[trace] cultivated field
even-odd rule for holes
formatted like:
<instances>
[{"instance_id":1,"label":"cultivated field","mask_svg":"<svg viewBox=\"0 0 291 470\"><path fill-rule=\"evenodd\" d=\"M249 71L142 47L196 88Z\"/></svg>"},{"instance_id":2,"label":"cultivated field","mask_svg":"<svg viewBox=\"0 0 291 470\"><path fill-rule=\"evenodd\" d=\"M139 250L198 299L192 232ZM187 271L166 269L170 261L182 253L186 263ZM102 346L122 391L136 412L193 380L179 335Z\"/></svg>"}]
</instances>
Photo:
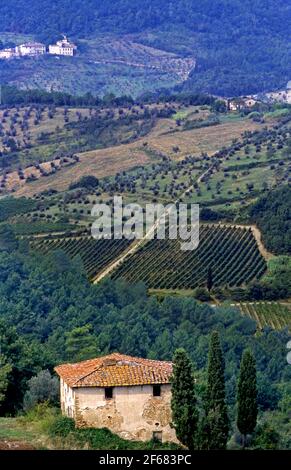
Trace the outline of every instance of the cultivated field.
<instances>
[{"instance_id":1,"label":"cultivated field","mask_svg":"<svg viewBox=\"0 0 291 470\"><path fill-rule=\"evenodd\" d=\"M256 321L259 329L262 329L266 327L270 327L274 329L279 330L285 328L291 329L291 305L286 303L272 302L256 302L252 303L243 303L235 304L240 310L242 314L251 318Z\"/></svg>"},{"instance_id":2,"label":"cultivated field","mask_svg":"<svg viewBox=\"0 0 291 470\"><path fill-rule=\"evenodd\" d=\"M178 240L151 240L134 254L126 259L124 263L120 265L112 275L112 279L123 278L130 282L143 281L150 289L193 289L207 284L208 271L211 269L213 281L213 286L240 286L262 276L266 269L266 263L259 251L254 237L251 231L247 229L203 225L200 229L200 242L198 248L192 251L182 251Z\"/></svg>"},{"instance_id":3,"label":"cultivated field","mask_svg":"<svg viewBox=\"0 0 291 470\"><path fill-rule=\"evenodd\" d=\"M203 225L200 231L200 243L198 249L191 251L181 251L180 242L175 240L150 240L135 253L128 256L113 273L112 278L116 279L123 278L130 282L144 281L149 289L192 289L206 285L209 267L211 269L214 287L231 286L240 286L254 279L262 276L266 269L266 263L259 251L253 234L249 229L237 228L225 226ZM80 256L87 274L90 279L94 278L130 247L131 242L127 240L95 240L88 236L76 236L72 237L36 238L31 243L32 248L45 254L53 250L62 249L72 258Z\"/></svg>"},{"instance_id":4,"label":"cultivated field","mask_svg":"<svg viewBox=\"0 0 291 470\"><path fill-rule=\"evenodd\" d=\"M31 243L32 248L44 254L56 250L62 250L70 256L71 258L80 257L81 260L87 275L91 279L99 272L101 271L124 251L128 248L131 243L130 241L124 239L120 240L98 240L88 237L63 237L65 238L47 239L37 239Z\"/></svg>"}]
</instances>

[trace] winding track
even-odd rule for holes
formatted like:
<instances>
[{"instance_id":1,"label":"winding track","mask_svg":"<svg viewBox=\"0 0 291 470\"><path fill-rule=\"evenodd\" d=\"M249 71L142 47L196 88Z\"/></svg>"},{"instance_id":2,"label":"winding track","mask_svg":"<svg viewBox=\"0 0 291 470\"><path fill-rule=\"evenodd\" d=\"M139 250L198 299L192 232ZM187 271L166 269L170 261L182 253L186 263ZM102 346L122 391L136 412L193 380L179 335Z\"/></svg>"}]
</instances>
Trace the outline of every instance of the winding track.
<instances>
[{"instance_id":1,"label":"winding track","mask_svg":"<svg viewBox=\"0 0 291 470\"><path fill-rule=\"evenodd\" d=\"M113 271L121 264L131 255L135 253L146 241L150 239L155 231L159 225L164 216L170 213L171 209L167 209L157 220L149 230L145 233L144 237L139 240L136 240L125 253L124 253L111 264L102 271L93 279L93 283L96 284L98 283L107 276ZM207 175L209 171L213 169L214 165L212 165L204 172L200 175L196 181L199 184L203 178L203 177ZM192 185L186 189L173 204L175 204L182 198L186 195L188 191L192 189L195 185Z\"/></svg>"}]
</instances>

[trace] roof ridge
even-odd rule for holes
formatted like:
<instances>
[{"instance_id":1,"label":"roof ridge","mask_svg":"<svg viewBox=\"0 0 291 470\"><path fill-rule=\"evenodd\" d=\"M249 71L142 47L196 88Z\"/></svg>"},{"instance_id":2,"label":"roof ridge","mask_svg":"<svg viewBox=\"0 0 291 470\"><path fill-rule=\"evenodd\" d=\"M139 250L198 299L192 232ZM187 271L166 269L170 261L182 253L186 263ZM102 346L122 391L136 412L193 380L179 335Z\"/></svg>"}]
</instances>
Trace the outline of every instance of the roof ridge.
<instances>
[{"instance_id":1,"label":"roof ridge","mask_svg":"<svg viewBox=\"0 0 291 470\"><path fill-rule=\"evenodd\" d=\"M102 363L97 366L99 367L97 367L84 375L84 376L78 378L78 380L74 383L76 384L87 377L96 372L102 367L103 367L103 363Z\"/></svg>"},{"instance_id":2,"label":"roof ridge","mask_svg":"<svg viewBox=\"0 0 291 470\"><path fill-rule=\"evenodd\" d=\"M153 369L154 372L155 370L154 365L150 363L154 362L161 363L162 363L166 362L170 364L172 363L169 361L163 361L155 360L144 358L140 358L119 353L111 353L111 354L104 356L100 357L100 359L104 359L114 356L129 358L135 360L136 358L137 362L137 366L145 367L149 367ZM104 368L108 366L106 365L103 360L98 366L92 370L81 377L79 377L75 384L76 385L86 378L95 373L102 368ZM144 364L143 361L145 361L149 363L150 364ZM129 364L124 364L127 365Z\"/></svg>"},{"instance_id":3,"label":"roof ridge","mask_svg":"<svg viewBox=\"0 0 291 470\"><path fill-rule=\"evenodd\" d=\"M59 365L55 369L59 376L72 387L92 386L93 383L104 384L110 386L126 384L142 384L154 383L169 383L169 379L172 372L173 363L170 361L165 361L131 356L117 352L73 364L71 363Z\"/></svg>"},{"instance_id":4,"label":"roof ridge","mask_svg":"<svg viewBox=\"0 0 291 470\"><path fill-rule=\"evenodd\" d=\"M116 355L120 356L122 354L118 353L112 353L110 354L92 359L92 361L102 359L102 362L92 370L81 377L79 378L78 379L75 383L76 384L87 377L96 372L103 367L104 367L104 361L105 359L113 356ZM88 361L90 361L89 359ZM85 360L84 362L86 362Z\"/></svg>"}]
</instances>

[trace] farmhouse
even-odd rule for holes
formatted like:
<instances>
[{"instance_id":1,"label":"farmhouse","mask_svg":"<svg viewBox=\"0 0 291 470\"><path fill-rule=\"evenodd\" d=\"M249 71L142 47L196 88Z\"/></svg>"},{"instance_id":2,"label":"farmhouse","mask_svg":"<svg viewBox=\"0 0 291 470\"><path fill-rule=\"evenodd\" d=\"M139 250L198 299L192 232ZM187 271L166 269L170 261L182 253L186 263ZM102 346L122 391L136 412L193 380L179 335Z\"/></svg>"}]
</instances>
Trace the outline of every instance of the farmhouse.
<instances>
[{"instance_id":1,"label":"farmhouse","mask_svg":"<svg viewBox=\"0 0 291 470\"><path fill-rule=\"evenodd\" d=\"M126 439L146 441L154 438L163 441L178 442L174 430L171 426L171 390L170 379L172 372L172 363L161 361L138 358L116 353L106 356L73 364L66 364L58 366L55 370L60 377L61 408L64 415L74 418L77 427L85 427L108 428L113 432Z\"/></svg>"},{"instance_id":2,"label":"farmhouse","mask_svg":"<svg viewBox=\"0 0 291 470\"><path fill-rule=\"evenodd\" d=\"M17 45L15 49L16 55L21 56L33 56L42 55L46 53L46 48L44 44L36 42L29 42L31 43L26 43L18 46Z\"/></svg>"},{"instance_id":3,"label":"farmhouse","mask_svg":"<svg viewBox=\"0 0 291 470\"><path fill-rule=\"evenodd\" d=\"M254 106L258 101L252 97L247 97L241 97L228 100L228 109L231 111L239 111L244 108L250 108Z\"/></svg>"},{"instance_id":4,"label":"farmhouse","mask_svg":"<svg viewBox=\"0 0 291 470\"><path fill-rule=\"evenodd\" d=\"M44 44L36 42L32 42L28 43L22 44L13 48L5 49L0 51L0 59L5 59L21 57L26 56L33 56L44 55L46 52L46 47Z\"/></svg>"},{"instance_id":5,"label":"farmhouse","mask_svg":"<svg viewBox=\"0 0 291 470\"><path fill-rule=\"evenodd\" d=\"M47 52L46 46L44 44L36 42L30 42L23 44L19 45L14 48L0 50L0 59L7 59L28 56L34 56L45 55ZM59 41L54 45L50 45L49 48L48 53L54 55L73 56L77 50L77 46L69 41L65 35L63 39Z\"/></svg>"},{"instance_id":6,"label":"farmhouse","mask_svg":"<svg viewBox=\"0 0 291 470\"><path fill-rule=\"evenodd\" d=\"M73 56L76 50L77 50L77 46L69 41L65 35L64 38L53 45L49 45L49 54L56 55Z\"/></svg>"},{"instance_id":7,"label":"farmhouse","mask_svg":"<svg viewBox=\"0 0 291 470\"><path fill-rule=\"evenodd\" d=\"M15 49L13 48L10 48L6 49L0 50L0 59L9 59L15 56Z\"/></svg>"}]
</instances>

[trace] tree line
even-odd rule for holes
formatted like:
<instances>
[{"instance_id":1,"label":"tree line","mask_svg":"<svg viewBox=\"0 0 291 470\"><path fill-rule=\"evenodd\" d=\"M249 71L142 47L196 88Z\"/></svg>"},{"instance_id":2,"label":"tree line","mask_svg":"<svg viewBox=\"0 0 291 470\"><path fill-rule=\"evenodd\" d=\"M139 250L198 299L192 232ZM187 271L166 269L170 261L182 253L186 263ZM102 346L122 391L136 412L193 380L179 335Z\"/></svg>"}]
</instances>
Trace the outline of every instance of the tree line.
<instances>
[{"instance_id":1,"label":"tree line","mask_svg":"<svg viewBox=\"0 0 291 470\"><path fill-rule=\"evenodd\" d=\"M191 450L221 450L226 449L229 438L231 428L227 404L225 386L225 367L223 354L218 331L211 333L206 376L206 387L202 399L202 403L198 404L196 381L191 360L185 350L181 348L176 350L173 361L172 394L171 402L173 423L178 440ZM258 413L256 367L254 356L250 350L244 350L242 357L237 381L236 400L236 419L235 424L241 435L241 442L243 449L247 444L247 438L255 431Z\"/></svg>"},{"instance_id":2,"label":"tree line","mask_svg":"<svg viewBox=\"0 0 291 470\"><path fill-rule=\"evenodd\" d=\"M212 95L202 93L180 92L174 93L170 91L163 91L143 94L140 98L136 99L128 95L117 96L112 93L105 94L103 97L93 96L90 92L80 96L73 95L59 91L48 91L39 89L21 90L14 86L3 84L1 87L1 101L0 105L5 106L26 105L37 104L44 105L88 107L124 107L157 102L175 102L187 105L213 105L216 100Z\"/></svg>"}]
</instances>

